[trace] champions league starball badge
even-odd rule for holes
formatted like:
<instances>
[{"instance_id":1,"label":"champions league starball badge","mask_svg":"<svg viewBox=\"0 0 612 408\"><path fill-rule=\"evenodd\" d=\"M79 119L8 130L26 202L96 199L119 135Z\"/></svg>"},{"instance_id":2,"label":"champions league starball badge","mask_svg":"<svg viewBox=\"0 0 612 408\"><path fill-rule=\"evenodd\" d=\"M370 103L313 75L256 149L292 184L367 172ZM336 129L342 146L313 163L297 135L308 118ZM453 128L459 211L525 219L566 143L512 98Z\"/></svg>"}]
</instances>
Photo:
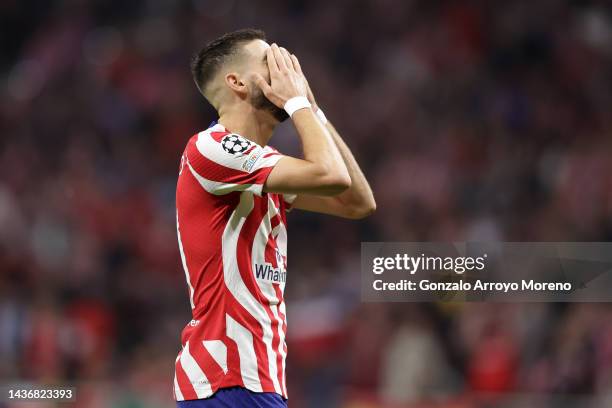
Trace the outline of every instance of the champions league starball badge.
<instances>
[{"instance_id":1,"label":"champions league starball badge","mask_svg":"<svg viewBox=\"0 0 612 408\"><path fill-rule=\"evenodd\" d=\"M251 142L240 136L235 134L228 134L221 140L221 144L224 150L228 153L237 155L243 153L249 149Z\"/></svg>"}]
</instances>

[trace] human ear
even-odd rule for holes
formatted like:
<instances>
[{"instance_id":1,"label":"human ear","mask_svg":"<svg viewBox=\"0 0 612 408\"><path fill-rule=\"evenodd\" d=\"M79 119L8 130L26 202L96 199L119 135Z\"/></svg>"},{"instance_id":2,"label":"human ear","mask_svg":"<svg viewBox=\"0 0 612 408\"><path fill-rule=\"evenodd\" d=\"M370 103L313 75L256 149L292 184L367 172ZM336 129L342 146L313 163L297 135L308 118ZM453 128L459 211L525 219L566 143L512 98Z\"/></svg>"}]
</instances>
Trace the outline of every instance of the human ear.
<instances>
[{"instance_id":1,"label":"human ear","mask_svg":"<svg viewBox=\"0 0 612 408\"><path fill-rule=\"evenodd\" d=\"M234 72L230 72L225 75L225 82L228 87L235 92L241 94L245 94L249 91L246 83L241 76Z\"/></svg>"}]
</instances>

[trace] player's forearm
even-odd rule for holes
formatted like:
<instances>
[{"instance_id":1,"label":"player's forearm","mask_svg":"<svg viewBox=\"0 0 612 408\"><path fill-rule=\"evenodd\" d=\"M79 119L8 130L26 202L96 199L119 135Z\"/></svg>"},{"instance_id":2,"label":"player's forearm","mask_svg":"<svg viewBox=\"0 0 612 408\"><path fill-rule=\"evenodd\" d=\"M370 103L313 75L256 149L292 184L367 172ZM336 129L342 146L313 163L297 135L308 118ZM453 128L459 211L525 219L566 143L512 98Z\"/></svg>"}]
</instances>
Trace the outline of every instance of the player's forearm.
<instances>
[{"instance_id":1,"label":"player's forearm","mask_svg":"<svg viewBox=\"0 0 612 408\"><path fill-rule=\"evenodd\" d=\"M346 205L354 207L365 215L371 214L376 208L376 203L370 186L367 180L350 149L346 144L333 125L328 120L326 127L330 133L333 141L339 152L347 168L351 181L351 186L336 197Z\"/></svg>"},{"instance_id":2,"label":"player's forearm","mask_svg":"<svg viewBox=\"0 0 612 408\"><path fill-rule=\"evenodd\" d=\"M295 126L302 143L304 159L319 166L322 172L331 178L338 179L341 184L350 185L351 178L348 170L340 152L330 132L318 119L311 109L302 109L295 112L292 117Z\"/></svg>"}]
</instances>

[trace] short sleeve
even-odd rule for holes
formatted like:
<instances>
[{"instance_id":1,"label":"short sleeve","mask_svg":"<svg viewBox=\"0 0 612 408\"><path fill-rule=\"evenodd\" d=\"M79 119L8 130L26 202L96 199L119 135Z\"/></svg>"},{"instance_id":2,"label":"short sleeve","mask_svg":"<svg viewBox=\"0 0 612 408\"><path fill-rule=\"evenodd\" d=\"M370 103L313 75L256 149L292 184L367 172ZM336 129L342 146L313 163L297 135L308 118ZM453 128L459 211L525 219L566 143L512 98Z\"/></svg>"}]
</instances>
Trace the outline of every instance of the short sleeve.
<instances>
[{"instance_id":1,"label":"short sleeve","mask_svg":"<svg viewBox=\"0 0 612 408\"><path fill-rule=\"evenodd\" d=\"M204 131L193 137L187 148L187 163L194 176L210 194L221 195L236 191L249 191L261 197L266 179L276 164L282 157L280 153L268 147L263 147L237 134L223 131L217 132Z\"/></svg>"}]
</instances>

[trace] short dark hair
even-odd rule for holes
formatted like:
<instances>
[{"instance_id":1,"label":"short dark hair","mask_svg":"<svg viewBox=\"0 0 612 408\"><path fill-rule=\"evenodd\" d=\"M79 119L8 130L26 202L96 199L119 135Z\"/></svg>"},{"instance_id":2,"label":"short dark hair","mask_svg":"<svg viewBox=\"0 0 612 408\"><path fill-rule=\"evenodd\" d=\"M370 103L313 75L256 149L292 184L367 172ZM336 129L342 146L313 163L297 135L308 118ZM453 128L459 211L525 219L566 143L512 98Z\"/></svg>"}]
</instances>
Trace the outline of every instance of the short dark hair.
<instances>
[{"instance_id":1,"label":"short dark hair","mask_svg":"<svg viewBox=\"0 0 612 408\"><path fill-rule=\"evenodd\" d=\"M194 80L201 93L204 94L205 87L216 74L224 62L230 57L236 54L239 45L257 39L266 40L265 34L262 30L254 29L240 29L226 34L210 42L191 58L191 69Z\"/></svg>"}]
</instances>

